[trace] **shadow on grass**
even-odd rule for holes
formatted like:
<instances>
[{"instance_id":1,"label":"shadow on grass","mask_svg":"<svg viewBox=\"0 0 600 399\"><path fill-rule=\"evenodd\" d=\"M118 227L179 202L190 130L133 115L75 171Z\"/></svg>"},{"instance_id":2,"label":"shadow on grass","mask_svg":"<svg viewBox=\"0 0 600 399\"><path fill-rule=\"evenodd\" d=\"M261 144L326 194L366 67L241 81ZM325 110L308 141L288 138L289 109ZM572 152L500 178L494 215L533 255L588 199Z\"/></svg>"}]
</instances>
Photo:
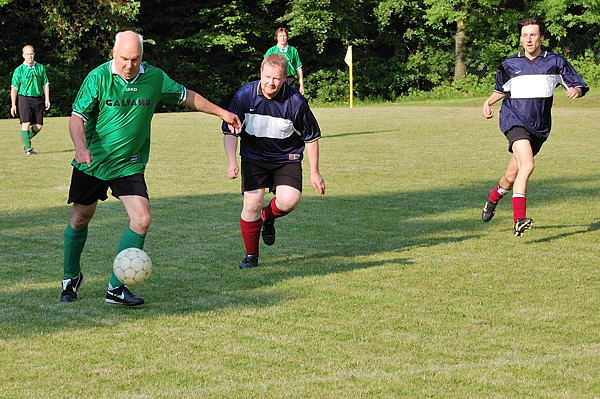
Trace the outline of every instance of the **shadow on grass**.
<instances>
[{"instance_id":1,"label":"shadow on grass","mask_svg":"<svg viewBox=\"0 0 600 399\"><path fill-rule=\"evenodd\" d=\"M240 196L236 194L206 195L152 199L154 221L145 244L155 266L152 278L145 285L132 289L147 300L147 304L135 310L103 304L106 284L119 238L126 225L126 216L120 203L115 200L100 204L90 227L87 244L82 257L82 267L87 282L80 288L80 301L62 305L58 300L62 275L62 235L69 213L69 207L63 206L22 214L0 212L0 277L3 283L0 292L0 337L24 336L55 331L90 328L143 318L244 307L270 306L311 292L295 292L277 287L278 283L290 279L340 273L385 265L405 269L420 266L404 254L410 249L480 239L487 226L479 220L480 208L490 182L447 188L408 192L393 192L374 195L335 197L305 196L298 210L277 221L277 243L272 247L261 246L261 266L251 270L239 270L238 265L244 253L239 227ZM595 181L595 176L569 179L570 193L578 198L596 198L593 188L578 188L572 183ZM566 183L564 179L538 181L548 193L559 193ZM596 220L588 228L539 240L544 241L600 229L600 221ZM545 202L564 201L560 196L541 195ZM465 211L474 216L466 218L455 213Z\"/></svg>"},{"instance_id":2,"label":"shadow on grass","mask_svg":"<svg viewBox=\"0 0 600 399\"><path fill-rule=\"evenodd\" d=\"M364 135L375 134L379 133L394 132L398 130L382 130L372 131L354 132L344 133L332 134L325 135L321 138L323 139L334 138L347 136Z\"/></svg>"},{"instance_id":3,"label":"shadow on grass","mask_svg":"<svg viewBox=\"0 0 600 399\"><path fill-rule=\"evenodd\" d=\"M548 242L563 238L594 231L600 230L600 220L596 220L586 228L585 226L577 225L570 225L548 226L543 226L539 228L544 229L568 228L579 227L582 229L574 231L567 232L543 238L536 240L530 242L535 243Z\"/></svg>"}]
</instances>

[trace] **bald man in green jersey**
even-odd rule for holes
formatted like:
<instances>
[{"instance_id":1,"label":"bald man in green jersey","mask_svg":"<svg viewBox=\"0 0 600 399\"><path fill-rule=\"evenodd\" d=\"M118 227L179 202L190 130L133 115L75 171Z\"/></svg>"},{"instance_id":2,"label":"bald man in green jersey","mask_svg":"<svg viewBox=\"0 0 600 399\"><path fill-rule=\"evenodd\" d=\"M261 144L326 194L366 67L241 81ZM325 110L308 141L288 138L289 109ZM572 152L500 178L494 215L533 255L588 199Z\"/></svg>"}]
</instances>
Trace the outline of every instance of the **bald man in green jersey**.
<instances>
[{"instance_id":1,"label":"bald man in green jersey","mask_svg":"<svg viewBox=\"0 0 600 399\"><path fill-rule=\"evenodd\" d=\"M241 123L237 116L217 106L195 92L174 81L160 69L142 61L143 51L143 37L131 30L117 34L113 51L113 59L92 70L84 81L75 100L69 124L70 133L75 149L75 154L68 203L73 203L71 217L64 233L64 274L61 297L61 302L71 302L77 299L77 292L83 280L80 264L80 257L87 238L88 225L95 212L98 200L106 200L109 186L113 195L121 201L129 217L129 226L125 229L118 246L117 253L126 248L143 248L145 237L151 222L149 199L143 173L149 158L150 140L150 124L158 101L174 104L182 104L192 109L217 116L237 132L241 132ZM106 297L106 303L134 306L144 304L144 299L134 295L113 273L109 281Z\"/></svg>"},{"instance_id":2,"label":"bald man in green jersey","mask_svg":"<svg viewBox=\"0 0 600 399\"><path fill-rule=\"evenodd\" d=\"M18 109L21 126L21 138L26 155L36 155L31 144L31 139L42 129L43 123L43 112L49 110L50 106L50 97L49 82L44 65L34 61L35 53L34 48L30 45L25 45L22 50L22 54L24 62L15 69L12 76L10 98L11 96L11 107L10 112L11 116L15 117Z\"/></svg>"}]
</instances>

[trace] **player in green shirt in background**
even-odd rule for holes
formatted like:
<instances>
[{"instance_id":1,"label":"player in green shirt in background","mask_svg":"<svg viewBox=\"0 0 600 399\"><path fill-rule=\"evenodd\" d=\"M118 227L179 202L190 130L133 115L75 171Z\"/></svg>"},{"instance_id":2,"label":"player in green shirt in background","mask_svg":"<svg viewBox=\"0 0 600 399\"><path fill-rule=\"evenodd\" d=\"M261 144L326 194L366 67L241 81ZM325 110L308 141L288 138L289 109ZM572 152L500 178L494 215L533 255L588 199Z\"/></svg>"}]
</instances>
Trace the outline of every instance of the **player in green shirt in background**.
<instances>
[{"instance_id":1,"label":"player in green shirt in background","mask_svg":"<svg viewBox=\"0 0 600 399\"><path fill-rule=\"evenodd\" d=\"M300 94L304 95L304 80L302 66L302 62L300 61L299 54L296 48L288 44L288 32L286 28L281 27L275 30L275 35L276 45L267 50L265 57L270 54L275 53L281 53L286 57L288 64L286 83L291 86L298 89ZM299 86L295 85L297 79Z\"/></svg>"},{"instance_id":2,"label":"player in green shirt in background","mask_svg":"<svg viewBox=\"0 0 600 399\"><path fill-rule=\"evenodd\" d=\"M12 117L16 116L18 110L21 126L21 138L25 151L27 155L36 155L31 146L31 139L42 129L43 123L43 111L50 109L50 104L49 81L44 66L34 61L35 53L34 49L31 45L27 45L22 48L23 63L17 67L13 73L11 85L11 107L10 112Z\"/></svg>"},{"instance_id":3,"label":"player in green shirt in background","mask_svg":"<svg viewBox=\"0 0 600 399\"><path fill-rule=\"evenodd\" d=\"M149 158L151 120L158 102L180 103L192 109L218 116L236 132L241 132L241 124L238 117L212 103L197 93L172 80L160 69L142 61L143 51L143 37L131 30L117 34L113 50L113 59L92 70L84 81L75 100L69 124L69 130L75 149L75 154L68 202L73 204L70 220L64 232L64 277L62 283L61 302L71 302L77 299L77 291L83 280L80 264L80 257L87 238L88 226L95 212L98 200L106 200L109 186L113 195L121 201L129 217L129 226L123 234L118 246L117 253L126 248L143 248L145 237L151 222L149 198L144 177L144 171ZM134 306L144 304L144 299L134 295L113 273L109 281L106 297L107 303Z\"/></svg>"}]
</instances>

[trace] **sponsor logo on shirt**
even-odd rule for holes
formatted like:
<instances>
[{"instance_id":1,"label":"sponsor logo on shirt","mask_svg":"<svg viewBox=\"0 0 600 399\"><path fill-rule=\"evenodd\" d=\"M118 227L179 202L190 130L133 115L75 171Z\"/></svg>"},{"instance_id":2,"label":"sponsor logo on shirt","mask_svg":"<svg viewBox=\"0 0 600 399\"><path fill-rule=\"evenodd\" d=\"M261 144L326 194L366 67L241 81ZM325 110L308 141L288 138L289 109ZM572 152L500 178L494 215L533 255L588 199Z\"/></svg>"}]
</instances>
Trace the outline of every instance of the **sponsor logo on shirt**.
<instances>
[{"instance_id":1,"label":"sponsor logo on shirt","mask_svg":"<svg viewBox=\"0 0 600 399\"><path fill-rule=\"evenodd\" d=\"M301 154L289 154L288 156L289 160L296 160L300 159Z\"/></svg>"},{"instance_id":2,"label":"sponsor logo on shirt","mask_svg":"<svg viewBox=\"0 0 600 399\"><path fill-rule=\"evenodd\" d=\"M116 106L114 107L121 106L150 106L153 102L149 99L144 99L138 98L140 99L120 99L122 100L116 99L117 100L109 99L105 100L105 105L108 106Z\"/></svg>"},{"instance_id":3,"label":"sponsor logo on shirt","mask_svg":"<svg viewBox=\"0 0 600 399\"><path fill-rule=\"evenodd\" d=\"M128 160L133 163L140 161L139 160L139 155L135 155L133 156Z\"/></svg>"}]
</instances>

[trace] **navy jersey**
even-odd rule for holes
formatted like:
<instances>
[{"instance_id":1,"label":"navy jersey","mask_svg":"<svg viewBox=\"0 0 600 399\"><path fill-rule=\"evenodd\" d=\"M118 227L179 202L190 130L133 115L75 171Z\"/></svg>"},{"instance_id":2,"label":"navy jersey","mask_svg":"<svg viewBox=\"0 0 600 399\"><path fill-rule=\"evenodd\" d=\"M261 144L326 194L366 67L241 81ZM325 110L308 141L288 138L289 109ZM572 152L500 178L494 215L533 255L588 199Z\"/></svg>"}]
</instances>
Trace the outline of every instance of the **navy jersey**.
<instances>
[{"instance_id":1,"label":"navy jersey","mask_svg":"<svg viewBox=\"0 0 600 399\"><path fill-rule=\"evenodd\" d=\"M305 98L296 90L285 84L275 98L270 100L263 96L260 86L260 81L253 81L241 87L232 100L228 108L229 111L238 115L243 124L240 146L240 156L256 160L274 163L299 162L302 160L305 142L312 142L318 140L321 136L320 128ZM225 122L222 124L223 134L231 134Z\"/></svg>"},{"instance_id":2,"label":"navy jersey","mask_svg":"<svg viewBox=\"0 0 600 399\"><path fill-rule=\"evenodd\" d=\"M510 57L503 62L496 74L495 92L507 94L502 103L499 120L500 128L504 133L516 126L521 126L537 137L543 139L547 138L551 129L551 110L555 88L561 85L567 89L573 87L581 87L583 96L589 89L587 85L568 61L563 57L544 50L541 55L532 60L525 57L524 51Z\"/></svg>"}]
</instances>

